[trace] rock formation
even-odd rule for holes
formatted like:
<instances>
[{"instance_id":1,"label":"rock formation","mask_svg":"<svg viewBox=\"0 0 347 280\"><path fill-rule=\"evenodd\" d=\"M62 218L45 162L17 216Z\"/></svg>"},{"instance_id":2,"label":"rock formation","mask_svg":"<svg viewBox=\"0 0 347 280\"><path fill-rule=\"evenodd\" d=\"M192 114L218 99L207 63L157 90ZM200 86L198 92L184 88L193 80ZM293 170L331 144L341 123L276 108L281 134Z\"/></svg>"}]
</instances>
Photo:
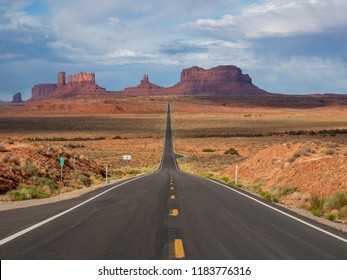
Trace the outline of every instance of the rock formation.
<instances>
[{"instance_id":1,"label":"rock formation","mask_svg":"<svg viewBox=\"0 0 347 280\"><path fill-rule=\"evenodd\" d=\"M90 72L90 74L82 72L68 77L68 82L66 83L66 72L59 72L58 75L57 84L43 84L35 85L32 89L32 96L31 100L38 100L43 99L49 97L54 97L56 98L73 96L83 94L96 94L105 92L107 90L95 84L95 74Z\"/></svg>"},{"instance_id":2,"label":"rock formation","mask_svg":"<svg viewBox=\"0 0 347 280\"><path fill-rule=\"evenodd\" d=\"M76 85L79 83L86 83L95 84L95 74L93 73L87 74L89 73L80 72L80 73L68 76L68 85Z\"/></svg>"},{"instance_id":3,"label":"rock formation","mask_svg":"<svg viewBox=\"0 0 347 280\"><path fill-rule=\"evenodd\" d=\"M58 84L57 82L58 89L59 89L63 88L66 84L66 73L64 72L59 72L58 77Z\"/></svg>"},{"instance_id":4,"label":"rock formation","mask_svg":"<svg viewBox=\"0 0 347 280\"><path fill-rule=\"evenodd\" d=\"M34 100L39 100L47 97L53 93L54 93L57 88L57 85L55 84L37 84L39 85L35 85L32 89L32 95L31 99Z\"/></svg>"},{"instance_id":5,"label":"rock formation","mask_svg":"<svg viewBox=\"0 0 347 280\"><path fill-rule=\"evenodd\" d=\"M181 73L181 79L179 83L167 90L172 94L179 94L196 95L200 94L209 95L240 95L269 94L266 92L253 85L252 80L248 74L243 74L241 69L232 65L220 66L206 70L195 66L188 69L184 69Z\"/></svg>"},{"instance_id":6,"label":"rock formation","mask_svg":"<svg viewBox=\"0 0 347 280\"><path fill-rule=\"evenodd\" d=\"M164 88L150 82L148 74L145 74L143 79L141 81L139 86L127 88L123 91L128 95L138 95L136 94L143 95L154 95L163 93Z\"/></svg>"},{"instance_id":7,"label":"rock formation","mask_svg":"<svg viewBox=\"0 0 347 280\"><path fill-rule=\"evenodd\" d=\"M32 90L32 100L39 100L47 97L62 98L70 97L78 95L92 95L105 93L117 95L119 94L132 95L208 95L239 96L268 95L271 94L253 85L252 80L248 74L243 74L241 69L231 64L226 66L220 66L205 70L196 66L182 70L180 82L171 87L165 88L149 82L149 76L145 74L139 85L135 87L130 87L120 92L108 92L103 88L97 85L95 81L95 74L82 72L68 76L66 84L66 76L65 72L59 72L58 77L57 84L42 84L34 86Z\"/></svg>"},{"instance_id":8,"label":"rock formation","mask_svg":"<svg viewBox=\"0 0 347 280\"><path fill-rule=\"evenodd\" d=\"M13 103L22 103L23 101L21 95L21 93L19 92L17 93L13 96L12 104Z\"/></svg>"}]
</instances>

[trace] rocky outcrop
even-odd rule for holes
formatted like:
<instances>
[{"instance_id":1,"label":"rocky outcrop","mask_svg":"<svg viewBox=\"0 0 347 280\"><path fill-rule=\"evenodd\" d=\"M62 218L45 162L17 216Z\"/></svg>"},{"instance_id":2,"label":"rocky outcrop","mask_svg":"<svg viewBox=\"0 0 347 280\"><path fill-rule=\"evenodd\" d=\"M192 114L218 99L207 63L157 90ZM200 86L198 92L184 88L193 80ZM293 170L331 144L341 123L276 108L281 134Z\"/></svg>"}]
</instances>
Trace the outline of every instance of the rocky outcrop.
<instances>
[{"instance_id":1,"label":"rocky outcrop","mask_svg":"<svg viewBox=\"0 0 347 280\"><path fill-rule=\"evenodd\" d=\"M95 74L93 73L87 74L89 73L80 72L80 73L68 76L68 85L76 85L80 83L86 83L95 84Z\"/></svg>"},{"instance_id":2,"label":"rocky outcrop","mask_svg":"<svg viewBox=\"0 0 347 280\"><path fill-rule=\"evenodd\" d=\"M66 84L66 73L64 72L59 72L58 75L58 81L57 85L58 89L62 89Z\"/></svg>"},{"instance_id":3,"label":"rocky outcrop","mask_svg":"<svg viewBox=\"0 0 347 280\"><path fill-rule=\"evenodd\" d=\"M150 82L148 74L145 74L143 79L141 81L139 86L126 88L124 91L127 95L155 95L160 94L164 92L164 88Z\"/></svg>"},{"instance_id":4,"label":"rocky outcrop","mask_svg":"<svg viewBox=\"0 0 347 280\"><path fill-rule=\"evenodd\" d=\"M86 94L91 95L105 92L107 90L95 84L95 74L93 73L88 74L88 73L81 72L77 74L68 76L68 80L66 84L66 72L59 72L58 75L57 84L43 84L35 85L32 89L32 96L31 100L40 100L49 97L56 97L54 98L74 96L82 94Z\"/></svg>"},{"instance_id":5,"label":"rocky outcrop","mask_svg":"<svg viewBox=\"0 0 347 280\"><path fill-rule=\"evenodd\" d=\"M68 76L68 80L66 85L61 88L57 90L56 94L62 96L72 96L84 94L92 95L106 92L105 88L103 88L99 86L95 83L95 74L93 73L87 74L89 73L80 72L80 73Z\"/></svg>"},{"instance_id":6,"label":"rocky outcrop","mask_svg":"<svg viewBox=\"0 0 347 280\"><path fill-rule=\"evenodd\" d=\"M12 103L21 103L23 102L22 97L20 92L16 93L13 97Z\"/></svg>"},{"instance_id":7,"label":"rocky outcrop","mask_svg":"<svg viewBox=\"0 0 347 280\"><path fill-rule=\"evenodd\" d=\"M32 89L32 95L31 99L34 100L39 100L47 97L53 94L57 88L57 85L55 84L37 84L39 85L35 85Z\"/></svg>"},{"instance_id":8,"label":"rocky outcrop","mask_svg":"<svg viewBox=\"0 0 347 280\"><path fill-rule=\"evenodd\" d=\"M265 91L260 89L254 85L253 86L252 80L248 74L243 74L241 69L232 65L220 66L206 70L195 66L188 69L184 69L181 73L181 79L179 83L167 90L172 94L178 94L197 95L201 94L208 95L257 95L261 94L265 95L270 94Z\"/></svg>"}]
</instances>

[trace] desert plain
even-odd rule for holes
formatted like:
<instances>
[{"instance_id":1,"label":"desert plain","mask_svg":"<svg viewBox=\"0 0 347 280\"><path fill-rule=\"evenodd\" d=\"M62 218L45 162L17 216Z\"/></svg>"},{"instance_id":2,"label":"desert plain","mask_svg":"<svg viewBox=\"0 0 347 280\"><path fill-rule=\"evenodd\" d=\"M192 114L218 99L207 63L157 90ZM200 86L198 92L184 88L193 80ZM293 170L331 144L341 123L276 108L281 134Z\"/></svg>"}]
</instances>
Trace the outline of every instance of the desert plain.
<instances>
[{"instance_id":1,"label":"desert plain","mask_svg":"<svg viewBox=\"0 0 347 280\"><path fill-rule=\"evenodd\" d=\"M62 101L54 105L43 104L40 113L33 104L12 108L8 104L0 110L0 187L2 204L10 200L23 200L55 196L80 188L86 188L105 181L106 164L109 168L109 179L122 178L155 171L160 164L165 126L165 112L167 102L171 102L175 151L178 155L179 168L184 171L223 181L261 196L265 199L299 209L341 224L347 223L347 106L343 104L314 105L308 106L304 102L291 106L276 106L253 103L241 103L232 98L171 97L133 97L128 99L95 101L90 110L78 110L87 107L78 105L75 110ZM100 110L95 114L95 108L117 102L117 110ZM62 156L66 161L61 179L59 160ZM123 161L123 155L132 155L131 161ZM77 98L75 104L84 102L82 98ZM235 172L237 166L238 172L236 179Z\"/></svg>"}]
</instances>

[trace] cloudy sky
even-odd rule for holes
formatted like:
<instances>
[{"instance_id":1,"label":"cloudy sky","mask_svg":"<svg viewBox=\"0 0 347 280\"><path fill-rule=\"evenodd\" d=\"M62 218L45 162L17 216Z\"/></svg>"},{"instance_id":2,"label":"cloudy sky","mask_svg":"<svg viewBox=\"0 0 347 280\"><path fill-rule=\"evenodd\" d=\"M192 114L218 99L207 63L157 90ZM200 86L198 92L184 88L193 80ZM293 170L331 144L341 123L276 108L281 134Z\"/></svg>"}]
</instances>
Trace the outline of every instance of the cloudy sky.
<instances>
[{"instance_id":1,"label":"cloudy sky","mask_svg":"<svg viewBox=\"0 0 347 280\"><path fill-rule=\"evenodd\" d=\"M144 73L148 73L151 81L162 86L169 86L178 82L181 69L196 65L205 68L230 64L238 66L252 77L254 84L270 92L303 94L317 92L347 93L347 0L341 0L189 0L150 0L146 1L132 0L0 0L0 100L10 100L13 94L20 91L25 99L30 97L32 85L39 83L55 83L58 71L65 71L69 74L80 72L95 72L97 83L110 90L117 90L138 84Z\"/></svg>"}]
</instances>

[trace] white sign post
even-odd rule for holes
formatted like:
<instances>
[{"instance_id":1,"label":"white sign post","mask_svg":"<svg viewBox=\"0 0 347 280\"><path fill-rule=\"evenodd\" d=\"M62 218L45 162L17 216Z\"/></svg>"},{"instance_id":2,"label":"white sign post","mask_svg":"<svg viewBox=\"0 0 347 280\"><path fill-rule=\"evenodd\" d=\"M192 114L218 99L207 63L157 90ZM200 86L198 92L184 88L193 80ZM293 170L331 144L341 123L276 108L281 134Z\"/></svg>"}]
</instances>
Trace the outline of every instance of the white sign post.
<instances>
[{"instance_id":1,"label":"white sign post","mask_svg":"<svg viewBox=\"0 0 347 280\"><path fill-rule=\"evenodd\" d=\"M106 163L106 185L108 182L108 166Z\"/></svg>"}]
</instances>

